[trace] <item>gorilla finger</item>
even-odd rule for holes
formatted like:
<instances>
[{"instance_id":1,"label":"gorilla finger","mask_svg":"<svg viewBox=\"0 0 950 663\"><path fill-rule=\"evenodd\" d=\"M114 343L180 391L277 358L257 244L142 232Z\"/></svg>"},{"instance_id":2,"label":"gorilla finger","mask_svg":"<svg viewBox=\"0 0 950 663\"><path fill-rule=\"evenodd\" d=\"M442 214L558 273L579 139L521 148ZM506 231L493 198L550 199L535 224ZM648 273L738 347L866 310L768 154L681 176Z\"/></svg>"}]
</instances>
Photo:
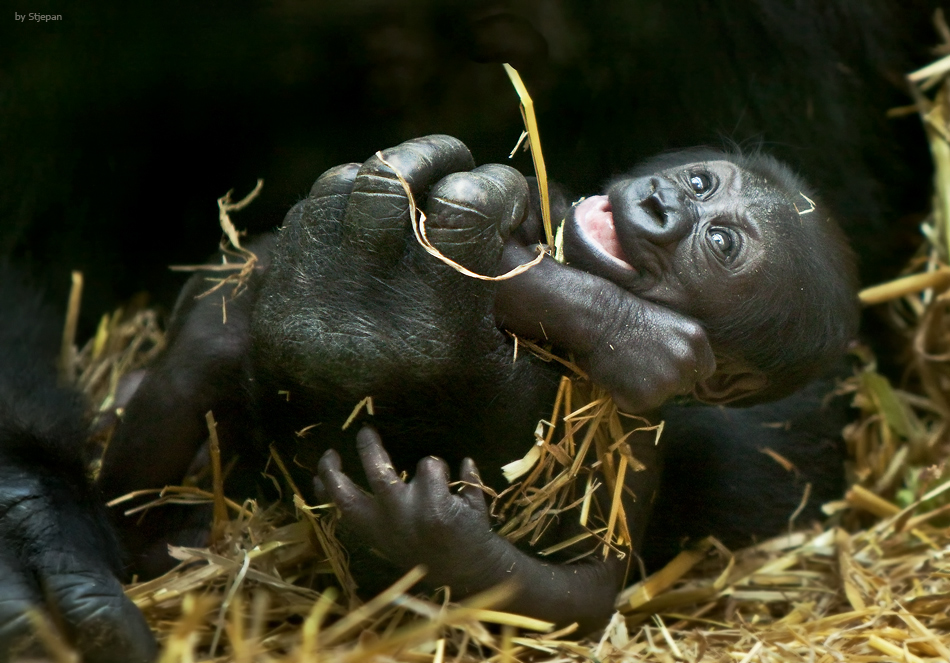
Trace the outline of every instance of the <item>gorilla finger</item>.
<instances>
[{"instance_id":1,"label":"gorilla finger","mask_svg":"<svg viewBox=\"0 0 950 663\"><path fill-rule=\"evenodd\" d=\"M409 202L402 185L392 168L383 164L378 157L374 156L363 164L356 178L343 223L344 237L362 250L373 254L375 260L383 265L397 261L404 251L409 219ZM444 135L433 135L411 140L383 152L383 157L407 182L417 205L423 208L429 188L445 176L461 170L469 170L474 167L474 162L466 146L460 140Z\"/></svg>"},{"instance_id":2,"label":"gorilla finger","mask_svg":"<svg viewBox=\"0 0 950 663\"><path fill-rule=\"evenodd\" d=\"M295 255L304 247L336 247L340 244L341 223L359 166L358 164L344 164L330 169L321 175L313 185L307 198L297 203L287 214L282 224L283 232L279 240L281 251Z\"/></svg>"},{"instance_id":3,"label":"gorilla finger","mask_svg":"<svg viewBox=\"0 0 950 663\"><path fill-rule=\"evenodd\" d=\"M526 177L529 195L525 218L517 228L513 230L510 238L516 241L523 246L531 246L548 243L543 225L539 185L536 177ZM571 208L572 196L563 188L552 182L548 182L548 188L550 211L552 223L555 227L564 219Z\"/></svg>"},{"instance_id":4,"label":"gorilla finger","mask_svg":"<svg viewBox=\"0 0 950 663\"><path fill-rule=\"evenodd\" d=\"M418 462L415 476L412 481L412 488L426 501L438 504L452 497L448 485L450 474L449 466L443 459L429 455Z\"/></svg>"},{"instance_id":5,"label":"gorilla finger","mask_svg":"<svg viewBox=\"0 0 950 663\"><path fill-rule=\"evenodd\" d=\"M364 426L357 435L356 445L363 467L366 476L372 490L377 496L383 496L395 490L406 489L405 485L396 472L389 455L383 447L381 438L375 429L369 426Z\"/></svg>"},{"instance_id":6,"label":"gorilla finger","mask_svg":"<svg viewBox=\"0 0 950 663\"><path fill-rule=\"evenodd\" d=\"M56 570L40 577L43 590L73 643L85 655L83 660L92 663L147 663L154 660L157 652L156 642L142 614L125 594L121 585L109 569L100 562L89 560L62 559L62 555L58 555L54 566L45 565Z\"/></svg>"},{"instance_id":7,"label":"gorilla finger","mask_svg":"<svg viewBox=\"0 0 950 663\"><path fill-rule=\"evenodd\" d=\"M427 237L445 255L474 271L492 274L496 272L504 242L513 230L524 219L528 198L527 182L519 172L507 166L495 164L489 164L467 173L455 173L444 178L432 188L427 207Z\"/></svg>"},{"instance_id":8,"label":"gorilla finger","mask_svg":"<svg viewBox=\"0 0 950 663\"><path fill-rule=\"evenodd\" d=\"M326 488L322 480L316 475L312 480L312 484L315 496L320 504L326 504L332 502L332 498Z\"/></svg>"},{"instance_id":9,"label":"gorilla finger","mask_svg":"<svg viewBox=\"0 0 950 663\"><path fill-rule=\"evenodd\" d=\"M17 648L30 639L33 633L33 627L28 615L30 610L38 610L41 603L37 588L27 580L27 576L20 565L0 551L0 663L6 663Z\"/></svg>"},{"instance_id":10,"label":"gorilla finger","mask_svg":"<svg viewBox=\"0 0 950 663\"><path fill-rule=\"evenodd\" d=\"M357 163L347 163L330 168L319 176L312 186L308 196L312 199L328 198L340 196L347 197L353 189L354 182L361 165Z\"/></svg>"},{"instance_id":11,"label":"gorilla finger","mask_svg":"<svg viewBox=\"0 0 950 663\"><path fill-rule=\"evenodd\" d=\"M460 480L466 483L460 489L459 494L466 502L469 506L487 517L488 511L485 494L479 487L482 482L475 463L471 458L465 457L462 462L460 469Z\"/></svg>"},{"instance_id":12,"label":"gorilla finger","mask_svg":"<svg viewBox=\"0 0 950 663\"><path fill-rule=\"evenodd\" d=\"M318 463L318 473L322 476L325 471L342 471L342 465L339 453L332 449L327 449L321 457Z\"/></svg>"},{"instance_id":13,"label":"gorilla finger","mask_svg":"<svg viewBox=\"0 0 950 663\"><path fill-rule=\"evenodd\" d=\"M368 495L341 470L340 456L332 449L325 452L318 465L318 477L329 497L341 511L345 519L358 528L372 525L377 509L376 503L372 497Z\"/></svg>"},{"instance_id":14,"label":"gorilla finger","mask_svg":"<svg viewBox=\"0 0 950 663\"><path fill-rule=\"evenodd\" d=\"M353 163L348 163L331 168L322 174L314 183L307 197L313 202L314 215L307 214L309 218L319 218L321 222L332 222L339 223L344 217L348 200L361 164Z\"/></svg>"},{"instance_id":15,"label":"gorilla finger","mask_svg":"<svg viewBox=\"0 0 950 663\"><path fill-rule=\"evenodd\" d=\"M376 155L363 164L358 177L357 190L384 193L392 190L404 195L404 189L392 169L396 170L408 184L419 206L423 207L428 189L446 175L460 171L469 171L476 166L468 148L458 139L451 136L435 134L406 141L395 147L382 151L383 157L390 166L384 165ZM371 181L375 178L380 178L375 187Z\"/></svg>"}]
</instances>

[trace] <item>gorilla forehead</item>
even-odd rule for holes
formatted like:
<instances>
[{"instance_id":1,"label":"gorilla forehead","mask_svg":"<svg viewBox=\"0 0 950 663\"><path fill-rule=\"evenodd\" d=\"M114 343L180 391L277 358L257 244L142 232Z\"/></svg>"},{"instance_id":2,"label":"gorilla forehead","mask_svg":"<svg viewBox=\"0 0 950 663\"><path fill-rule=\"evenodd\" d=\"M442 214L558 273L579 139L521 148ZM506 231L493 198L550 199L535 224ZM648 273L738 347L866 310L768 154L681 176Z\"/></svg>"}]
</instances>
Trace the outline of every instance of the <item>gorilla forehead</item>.
<instances>
[{"instance_id":1,"label":"gorilla forehead","mask_svg":"<svg viewBox=\"0 0 950 663\"><path fill-rule=\"evenodd\" d=\"M715 148L701 146L658 154L638 164L624 175L611 180L611 185L621 180L633 177L641 177L688 164L712 161L728 161L738 166L748 174L790 195L804 194L810 199L815 198L806 182L786 165L773 157L758 151L747 153L723 151Z\"/></svg>"},{"instance_id":2,"label":"gorilla forehead","mask_svg":"<svg viewBox=\"0 0 950 663\"><path fill-rule=\"evenodd\" d=\"M612 180L611 184L621 180L651 175L665 170L692 163L707 161L727 160L737 164L736 156L710 147L694 147L685 149L661 153L639 163L625 174Z\"/></svg>"}]
</instances>

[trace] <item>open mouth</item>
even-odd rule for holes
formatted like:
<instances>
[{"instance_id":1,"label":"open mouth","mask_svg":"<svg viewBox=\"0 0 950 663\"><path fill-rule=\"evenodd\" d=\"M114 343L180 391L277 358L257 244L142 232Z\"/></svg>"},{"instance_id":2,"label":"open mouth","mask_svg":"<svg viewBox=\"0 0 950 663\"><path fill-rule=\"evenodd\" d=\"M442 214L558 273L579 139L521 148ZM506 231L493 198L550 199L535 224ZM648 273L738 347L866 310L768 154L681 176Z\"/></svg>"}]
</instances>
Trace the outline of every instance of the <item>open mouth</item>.
<instances>
[{"instance_id":1,"label":"open mouth","mask_svg":"<svg viewBox=\"0 0 950 663\"><path fill-rule=\"evenodd\" d=\"M587 198L576 204L573 210L573 222L579 236L577 239L583 243L587 249L600 255L601 260L607 260L617 267L636 272L635 268L629 263L620 243L616 232L611 205L606 195L599 195Z\"/></svg>"}]
</instances>

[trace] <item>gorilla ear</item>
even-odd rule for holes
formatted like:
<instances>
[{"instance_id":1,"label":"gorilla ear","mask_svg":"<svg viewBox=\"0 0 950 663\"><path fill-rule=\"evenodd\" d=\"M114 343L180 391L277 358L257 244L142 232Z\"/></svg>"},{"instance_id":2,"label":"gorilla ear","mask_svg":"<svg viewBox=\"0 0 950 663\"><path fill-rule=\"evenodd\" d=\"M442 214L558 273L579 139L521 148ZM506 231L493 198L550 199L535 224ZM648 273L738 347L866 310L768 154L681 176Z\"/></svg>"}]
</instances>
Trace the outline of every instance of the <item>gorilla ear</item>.
<instances>
[{"instance_id":1,"label":"gorilla ear","mask_svg":"<svg viewBox=\"0 0 950 663\"><path fill-rule=\"evenodd\" d=\"M764 389L768 386L769 380L766 374L756 369L719 363L715 373L708 378L699 382L694 386L693 395L696 399L707 404L722 405L751 396Z\"/></svg>"}]
</instances>

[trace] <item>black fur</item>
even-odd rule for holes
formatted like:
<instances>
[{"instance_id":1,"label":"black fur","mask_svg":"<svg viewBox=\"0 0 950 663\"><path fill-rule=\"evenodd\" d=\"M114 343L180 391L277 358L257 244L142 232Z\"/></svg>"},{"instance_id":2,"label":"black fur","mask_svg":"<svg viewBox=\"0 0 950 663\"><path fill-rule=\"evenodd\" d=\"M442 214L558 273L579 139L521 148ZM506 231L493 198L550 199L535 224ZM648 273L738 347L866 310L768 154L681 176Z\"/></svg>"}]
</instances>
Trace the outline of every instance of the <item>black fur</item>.
<instances>
[{"instance_id":1,"label":"black fur","mask_svg":"<svg viewBox=\"0 0 950 663\"><path fill-rule=\"evenodd\" d=\"M87 661L105 663L132 661L145 663L155 654L155 644L142 616L124 594L117 578L123 570L118 545L105 514L101 497L88 479L84 444L87 436L86 404L76 391L59 385L55 361L62 324L38 295L9 265L0 262L0 662L24 653L33 627L25 611L47 607L67 637L85 653Z\"/></svg>"},{"instance_id":2,"label":"black fur","mask_svg":"<svg viewBox=\"0 0 950 663\"><path fill-rule=\"evenodd\" d=\"M836 380L832 377L816 381L792 396L776 402L745 408L730 408L688 405L668 405L660 412L666 423L661 441L663 470L654 504L654 514L645 536L641 555L649 570L655 570L679 551L711 534L731 549L738 549L768 537L825 520L820 508L826 502L840 498L844 493L846 448L840 432L852 417L847 397L831 397ZM789 470L767 451L775 452L794 466ZM790 519L805 501L794 522Z\"/></svg>"},{"instance_id":3,"label":"black fur","mask_svg":"<svg viewBox=\"0 0 950 663\"><path fill-rule=\"evenodd\" d=\"M748 300L718 320L707 321L707 330L713 343L730 353L741 355L774 379L768 388L744 404L773 401L789 395L820 375L836 362L858 333L859 316L857 267L853 251L829 208L808 185L787 166L770 155L758 152L748 155L739 153L731 157L745 169L780 189L794 202L795 216L788 214L780 221L788 230L783 238L783 259L769 262L766 280L776 285L772 299L764 307L761 301Z\"/></svg>"}]
</instances>

